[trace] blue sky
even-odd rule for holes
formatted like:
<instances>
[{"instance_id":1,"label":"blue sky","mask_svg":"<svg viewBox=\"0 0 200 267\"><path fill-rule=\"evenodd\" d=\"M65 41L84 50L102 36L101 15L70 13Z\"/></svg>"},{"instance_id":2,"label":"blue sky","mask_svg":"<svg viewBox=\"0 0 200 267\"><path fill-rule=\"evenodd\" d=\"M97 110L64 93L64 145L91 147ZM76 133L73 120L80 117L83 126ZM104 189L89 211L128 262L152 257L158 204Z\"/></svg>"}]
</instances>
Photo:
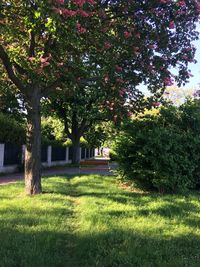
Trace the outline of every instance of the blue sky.
<instances>
[{"instance_id":1,"label":"blue sky","mask_svg":"<svg viewBox=\"0 0 200 267\"><path fill-rule=\"evenodd\" d=\"M196 57L194 58L198 61L197 62L195 65L194 63L189 65L189 70L190 68L192 75L193 73L193 77L190 78L190 82L185 85L186 88L197 87L199 87L200 81L200 40L199 40L194 43L194 44L197 50L196 53ZM200 25L198 25L198 30L200 33Z\"/></svg>"},{"instance_id":2,"label":"blue sky","mask_svg":"<svg viewBox=\"0 0 200 267\"><path fill-rule=\"evenodd\" d=\"M194 88L194 90L198 88L200 88L200 39L196 41L195 40L194 44L197 50L196 49L196 54L195 58L197 61L197 63L196 64L192 63L189 64L189 69L190 69L193 76L194 77L190 77L190 79L188 83L183 87L181 88L185 89L189 89ZM145 94L147 93L147 89L145 85L140 85L139 87L141 91L145 92ZM197 26L197 31L199 31L200 33L200 22Z\"/></svg>"}]
</instances>

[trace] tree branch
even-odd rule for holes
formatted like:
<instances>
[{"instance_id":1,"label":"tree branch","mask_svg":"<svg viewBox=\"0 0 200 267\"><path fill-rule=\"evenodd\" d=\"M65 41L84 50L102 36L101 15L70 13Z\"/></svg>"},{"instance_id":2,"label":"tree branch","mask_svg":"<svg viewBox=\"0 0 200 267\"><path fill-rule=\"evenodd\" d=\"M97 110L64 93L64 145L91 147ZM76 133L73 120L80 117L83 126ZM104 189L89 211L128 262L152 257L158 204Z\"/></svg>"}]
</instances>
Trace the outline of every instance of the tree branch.
<instances>
[{"instance_id":1,"label":"tree branch","mask_svg":"<svg viewBox=\"0 0 200 267\"><path fill-rule=\"evenodd\" d=\"M87 121L84 117L84 119L82 121L80 126L78 130L81 136L83 134Z\"/></svg>"},{"instance_id":2,"label":"tree branch","mask_svg":"<svg viewBox=\"0 0 200 267\"><path fill-rule=\"evenodd\" d=\"M30 33L30 42L29 53L29 57L35 57L35 44L36 46L35 39L35 34L32 30Z\"/></svg>"},{"instance_id":3,"label":"tree branch","mask_svg":"<svg viewBox=\"0 0 200 267\"><path fill-rule=\"evenodd\" d=\"M21 90L22 93L26 92L26 90L23 84L20 80L16 75L14 72L13 67L8 55L4 49L2 45L0 45L0 58L2 61L8 75L8 76L12 82L16 85L19 90Z\"/></svg>"},{"instance_id":4,"label":"tree branch","mask_svg":"<svg viewBox=\"0 0 200 267\"><path fill-rule=\"evenodd\" d=\"M56 88L60 86L60 85L63 80L62 76L61 78L59 78L53 82L49 85L43 88L42 91L42 95L45 97L47 97L49 93L53 92Z\"/></svg>"},{"instance_id":5,"label":"tree branch","mask_svg":"<svg viewBox=\"0 0 200 267\"><path fill-rule=\"evenodd\" d=\"M15 68L19 74L28 76L28 72L17 63L15 62L13 62L13 64Z\"/></svg>"},{"instance_id":6,"label":"tree branch","mask_svg":"<svg viewBox=\"0 0 200 267\"><path fill-rule=\"evenodd\" d=\"M70 131L69 132L69 127L67 119L65 117L64 122L64 130L67 135L70 139L72 139L72 135Z\"/></svg>"}]
</instances>

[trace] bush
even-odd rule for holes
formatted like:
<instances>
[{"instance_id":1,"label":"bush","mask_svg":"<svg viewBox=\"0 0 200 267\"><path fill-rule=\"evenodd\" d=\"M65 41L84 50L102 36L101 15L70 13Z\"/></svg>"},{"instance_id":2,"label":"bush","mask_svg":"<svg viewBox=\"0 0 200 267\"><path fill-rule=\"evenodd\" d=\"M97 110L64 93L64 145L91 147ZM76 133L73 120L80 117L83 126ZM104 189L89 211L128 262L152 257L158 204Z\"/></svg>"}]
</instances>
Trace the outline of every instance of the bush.
<instances>
[{"instance_id":1,"label":"bush","mask_svg":"<svg viewBox=\"0 0 200 267\"><path fill-rule=\"evenodd\" d=\"M42 118L41 123L41 124L42 144L57 145L62 145L62 144L64 140L64 125L59 119L52 117L45 117L47 118Z\"/></svg>"},{"instance_id":2,"label":"bush","mask_svg":"<svg viewBox=\"0 0 200 267\"><path fill-rule=\"evenodd\" d=\"M11 116L0 113L0 124L1 128L0 133L0 143L6 143L23 144L25 141L25 129L24 125L21 124L11 117Z\"/></svg>"},{"instance_id":3,"label":"bush","mask_svg":"<svg viewBox=\"0 0 200 267\"><path fill-rule=\"evenodd\" d=\"M124 127L121 137L117 139L115 150L119 164L119 170L121 174L127 178L135 181L140 186L146 187L151 189L155 188L160 191L173 192L181 192L196 187L199 183L200 179L200 168L199 164L200 160L200 139L198 131L194 132L194 127L184 131L183 127L183 118L187 117L182 108L167 107L169 108L163 108L157 116L145 116L136 119L125 126Z\"/></svg>"}]
</instances>

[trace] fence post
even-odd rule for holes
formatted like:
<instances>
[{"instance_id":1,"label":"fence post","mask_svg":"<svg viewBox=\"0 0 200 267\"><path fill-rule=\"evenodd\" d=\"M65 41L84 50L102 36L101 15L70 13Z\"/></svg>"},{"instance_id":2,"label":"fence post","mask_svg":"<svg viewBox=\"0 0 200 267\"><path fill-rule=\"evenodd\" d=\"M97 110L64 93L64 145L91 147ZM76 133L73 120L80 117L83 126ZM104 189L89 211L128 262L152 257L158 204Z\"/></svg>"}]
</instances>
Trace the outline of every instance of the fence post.
<instances>
[{"instance_id":1,"label":"fence post","mask_svg":"<svg viewBox=\"0 0 200 267\"><path fill-rule=\"evenodd\" d=\"M5 144L0 144L0 169L3 168L4 164L4 154Z\"/></svg>"},{"instance_id":2,"label":"fence post","mask_svg":"<svg viewBox=\"0 0 200 267\"><path fill-rule=\"evenodd\" d=\"M66 147L66 163L70 162L69 161L69 147Z\"/></svg>"},{"instance_id":3,"label":"fence post","mask_svg":"<svg viewBox=\"0 0 200 267\"><path fill-rule=\"evenodd\" d=\"M51 161L52 157L52 146L48 146L47 151L47 160L48 166L52 166L51 165L52 159Z\"/></svg>"},{"instance_id":4,"label":"fence post","mask_svg":"<svg viewBox=\"0 0 200 267\"><path fill-rule=\"evenodd\" d=\"M81 162L81 150L82 148L80 146L79 151L79 158Z\"/></svg>"}]
</instances>

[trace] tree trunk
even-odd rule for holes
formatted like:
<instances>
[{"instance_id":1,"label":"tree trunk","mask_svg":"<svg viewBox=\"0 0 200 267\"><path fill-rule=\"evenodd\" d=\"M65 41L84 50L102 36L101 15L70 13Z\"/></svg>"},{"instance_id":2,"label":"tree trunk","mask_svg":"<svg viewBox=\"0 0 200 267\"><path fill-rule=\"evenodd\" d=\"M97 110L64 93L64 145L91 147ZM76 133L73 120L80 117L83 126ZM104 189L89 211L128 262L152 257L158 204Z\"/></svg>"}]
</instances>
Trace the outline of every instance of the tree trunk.
<instances>
[{"instance_id":1,"label":"tree trunk","mask_svg":"<svg viewBox=\"0 0 200 267\"><path fill-rule=\"evenodd\" d=\"M76 138L72 140L72 150L73 148L72 157L72 163L75 164L79 164L80 162L80 138Z\"/></svg>"},{"instance_id":2,"label":"tree trunk","mask_svg":"<svg viewBox=\"0 0 200 267\"><path fill-rule=\"evenodd\" d=\"M26 97L27 107L26 105L27 111L27 128L26 141L25 162L25 186L26 194L31 195L38 194L42 192L41 181L41 124L40 105L41 93L39 87L35 88L31 88L29 93Z\"/></svg>"}]
</instances>

